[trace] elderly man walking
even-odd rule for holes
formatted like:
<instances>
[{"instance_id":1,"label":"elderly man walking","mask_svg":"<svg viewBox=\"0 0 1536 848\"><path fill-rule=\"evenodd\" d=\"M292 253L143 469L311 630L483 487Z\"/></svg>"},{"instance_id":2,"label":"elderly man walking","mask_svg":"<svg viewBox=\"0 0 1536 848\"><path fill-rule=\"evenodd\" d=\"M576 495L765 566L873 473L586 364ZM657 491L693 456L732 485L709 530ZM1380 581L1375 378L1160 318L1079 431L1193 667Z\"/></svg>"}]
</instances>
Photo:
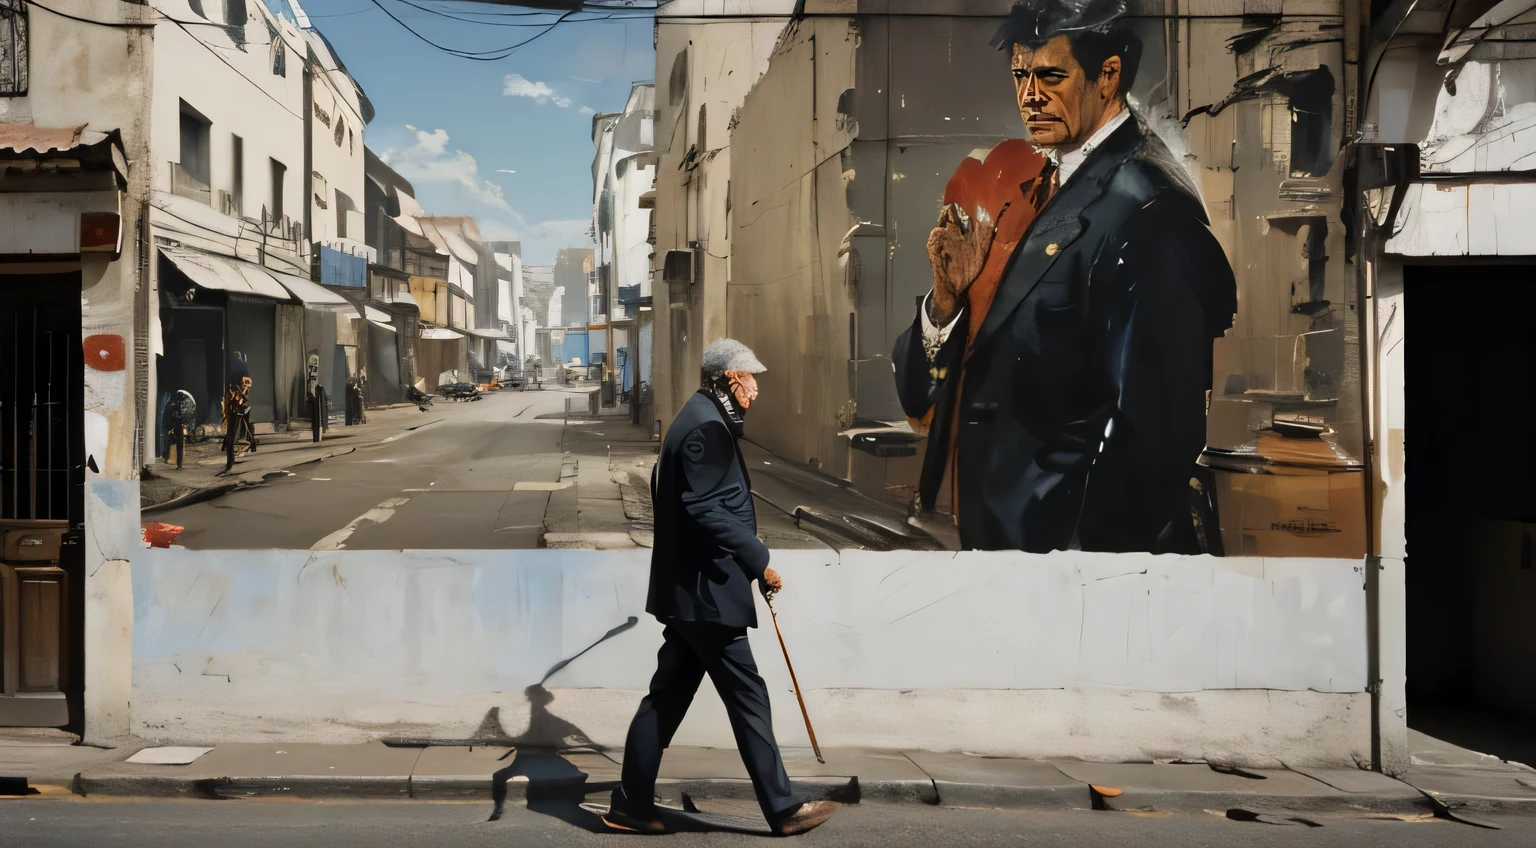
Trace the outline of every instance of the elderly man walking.
<instances>
[{"instance_id":1,"label":"elderly man walking","mask_svg":"<svg viewBox=\"0 0 1536 848\"><path fill-rule=\"evenodd\" d=\"M662 755L679 727L704 676L708 674L722 700L763 813L775 834L801 834L825 822L836 809L829 801L803 802L794 797L773 733L769 697L748 643L747 629L757 625L753 581L770 597L783 585L769 563L769 551L756 535L755 513L745 464L738 446L746 413L758 396L755 374L766 370L749 348L735 340L721 339L708 346L703 357L703 388L684 405L666 435L652 478L655 530L647 610L665 625L656 673L627 734L621 785L614 792L605 823L615 830L663 834L666 826L656 817L654 791Z\"/></svg>"}]
</instances>

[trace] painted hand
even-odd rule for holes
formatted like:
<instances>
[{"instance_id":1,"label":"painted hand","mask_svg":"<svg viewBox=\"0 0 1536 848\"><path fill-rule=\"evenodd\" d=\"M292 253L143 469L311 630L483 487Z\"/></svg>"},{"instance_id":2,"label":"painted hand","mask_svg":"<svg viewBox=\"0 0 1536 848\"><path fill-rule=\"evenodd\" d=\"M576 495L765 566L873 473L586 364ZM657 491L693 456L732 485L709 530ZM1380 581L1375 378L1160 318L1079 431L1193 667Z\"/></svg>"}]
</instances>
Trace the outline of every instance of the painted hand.
<instances>
[{"instance_id":1,"label":"painted hand","mask_svg":"<svg viewBox=\"0 0 1536 848\"><path fill-rule=\"evenodd\" d=\"M934 277L933 293L930 303L930 320L941 325L949 322L958 310L960 299L980 274L995 235L995 223L988 217L969 218L953 203L943 209L937 226L930 233L927 246Z\"/></svg>"}]
</instances>

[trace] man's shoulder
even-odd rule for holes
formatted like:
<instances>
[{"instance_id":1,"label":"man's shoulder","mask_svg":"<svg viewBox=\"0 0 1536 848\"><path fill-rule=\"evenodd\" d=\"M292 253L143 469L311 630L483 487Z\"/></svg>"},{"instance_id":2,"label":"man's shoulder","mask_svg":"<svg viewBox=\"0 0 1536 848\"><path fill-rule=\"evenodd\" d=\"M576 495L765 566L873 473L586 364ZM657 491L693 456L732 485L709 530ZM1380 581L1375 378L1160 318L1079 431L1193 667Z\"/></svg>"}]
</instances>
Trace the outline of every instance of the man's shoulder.
<instances>
[{"instance_id":1,"label":"man's shoulder","mask_svg":"<svg viewBox=\"0 0 1536 848\"><path fill-rule=\"evenodd\" d=\"M668 441L675 446L703 439L713 440L722 435L729 436L729 431L711 400L701 393L695 393L683 406L673 421L668 434Z\"/></svg>"},{"instance_id":2,"label":"man's shoulder","mask_svg":"<svg viewBox=\"0 0 1536 848\"><path fill-rule=\"evenodd\" d=\"M1156 208L1158 214L1180 213L1192 214L1205 223L1206 214L1195 183L1155 131L1138 120L1137 129L1143 137L1136 150L1119 165L1105 195L1126 209L1127 213Z\"/></svg>"}]
</instances>

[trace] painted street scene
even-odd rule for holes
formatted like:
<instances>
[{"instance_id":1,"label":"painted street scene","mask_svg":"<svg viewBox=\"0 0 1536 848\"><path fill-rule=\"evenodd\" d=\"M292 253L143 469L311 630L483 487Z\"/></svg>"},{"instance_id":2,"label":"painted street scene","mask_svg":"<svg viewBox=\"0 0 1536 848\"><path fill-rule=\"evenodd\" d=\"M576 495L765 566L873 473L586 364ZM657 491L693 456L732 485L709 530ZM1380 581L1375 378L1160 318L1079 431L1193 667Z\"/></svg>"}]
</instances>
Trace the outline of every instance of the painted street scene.
<instances>
[{"instance_id":1,"label":"painted street scene","mask_svg":"<svg viewBox=\"0 0 1536 848\"><path fill-rule=\"evenodd\" d=\"M1515 431L1533 412L1536 287L1536 0L0 0L0 845L607 844L632 835L697 846L779 837L826 845L1530 845L1536 840L1536 650L1527 625L1536 599L1536 449Z\"/></svg>"}]
</instances>

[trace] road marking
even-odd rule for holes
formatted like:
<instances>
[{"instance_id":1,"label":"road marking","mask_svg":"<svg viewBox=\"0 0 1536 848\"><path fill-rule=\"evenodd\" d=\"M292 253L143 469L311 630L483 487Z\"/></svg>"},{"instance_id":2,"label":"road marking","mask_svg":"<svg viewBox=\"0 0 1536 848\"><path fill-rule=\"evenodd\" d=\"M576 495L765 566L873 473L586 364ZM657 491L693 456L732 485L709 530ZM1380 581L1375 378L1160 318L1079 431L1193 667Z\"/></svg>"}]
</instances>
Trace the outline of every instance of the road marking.
<instances>
[{"instance_id":1,"label":"road marking","mask_svg":"<svg viewBox=\"0 0 1536 848\"><path fill-rule=\"evenodd\" d=\"M393 463L397 461L394 459L376 459L374 460L368 460L365 462L374 463Z\"/></svg>"},{"instance_id":2,"label":"road marking","mask_svg":"<svg viewBox=\"0 0 1536 848\"><path fill-rule=\"evenodd\" d=\"M560 482L556 483L546 482L522 481L515 484L512 491L540 491L547 492L558 491L570 487L571 482Z\"/></svg>"},{"instance_id":3,"label":"road marking","mask_svg":"<svg viewBox=\"0 0 1536 848\"><path fill-rule=\"evenodd\" d=\"M315 477L317 478L310 478L314 481L327 481L327 482L332 480L332 478L321 478Z\"/></svg>"},{"instance_id":4,"label":"road marking","mask_svg":"<svg viewBox=\"0 0 1536 848\"><path fill-rule=\"evenodd\" d=\"M392 498L384 501L376 507L355 518L341 529L325 537L311 547L311 550L340 550L345 548L345 543L364 521L368 521L375 525L384 523L394 516L396 509L408 502L410 498Z\"/></svg>"}]
</instances>

